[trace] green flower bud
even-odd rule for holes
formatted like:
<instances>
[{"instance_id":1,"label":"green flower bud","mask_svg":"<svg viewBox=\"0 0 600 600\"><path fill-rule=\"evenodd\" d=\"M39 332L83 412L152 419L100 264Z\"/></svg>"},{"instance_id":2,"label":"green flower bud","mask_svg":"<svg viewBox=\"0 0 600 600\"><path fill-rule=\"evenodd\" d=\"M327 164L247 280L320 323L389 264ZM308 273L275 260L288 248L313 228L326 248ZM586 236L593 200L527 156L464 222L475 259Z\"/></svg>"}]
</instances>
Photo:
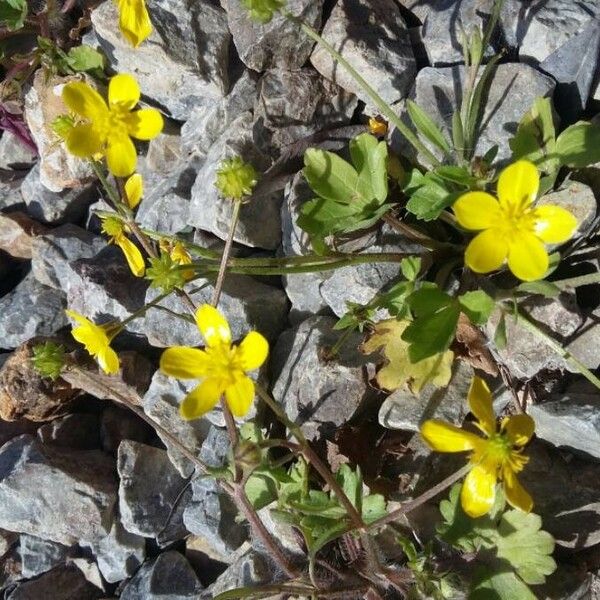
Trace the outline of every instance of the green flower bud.
<instances>
[{"instance_id":1,"label":"green flower bud","mask_svg":"<svg viewBox=\"0 0 600 600\"><path fill-rule=\"evenodd\" d=\"M285 0L241 0L242 4L249 12L251 19L264 24L270 22L276 12L277 12L286 5Z\"/></svg>"},{"instance_id":2,"label":"green flower bud","mask_svg":"<svg viewBox=\"0 0 600 600\"><path fill-rule=\"evenodd\" d=\"M55 380L60 377L65 361L65 350L62 345L51 342L45 342L43 345L39 344L33 347L33 351L32 362L35 369L43 376Z\"/></svg>"},{"instance_id":3,"label":"green flower bud","mask_svg":"<svg viewBox=\"0 0 600 600\"><path fill-rule=\"evenodd\" d=\"M67 115L62 115L57 117L52 121L51 126L52 129L57 136L64 140L75 124L74 120L71 116Z\"/></svg>"},{"instance_id":4,"label":"green flower bud","mask_svg":"<svg viewBox=\"0 0 600 600\"><path fill-rule=\"evenodd\" d=\"M220 167L217 172L217 177L215 185L222 196L236 200L240 200L246 196L250 196L258 180L258 174L252 165L243 161L239 155L230 159L223 160Z\"/></svg>"},{"instance_id":5,"label":"green flower bud","mask_svg":"<svg viewBox=\"0 0 600 600\"><path fill-rule=\"evenodd\" d=\"M146 271L146 279L150 280L150 286L154 288L158 288L165 292L169 292L176 288L182 288L190 277L189 276L190 269L185 270L181 268L180 263L174 261L169 253L165 252L161 252L160 256L156 258L149 258L150 266Z\"/></svg>"}]
</instances>

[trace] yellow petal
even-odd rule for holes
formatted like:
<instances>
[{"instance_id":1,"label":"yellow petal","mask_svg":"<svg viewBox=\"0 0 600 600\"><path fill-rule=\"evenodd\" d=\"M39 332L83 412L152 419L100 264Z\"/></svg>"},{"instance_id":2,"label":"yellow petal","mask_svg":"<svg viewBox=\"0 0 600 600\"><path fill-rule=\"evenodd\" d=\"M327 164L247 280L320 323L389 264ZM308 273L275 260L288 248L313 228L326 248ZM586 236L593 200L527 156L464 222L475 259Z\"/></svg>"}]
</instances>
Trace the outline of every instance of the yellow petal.
<instances>
[{"instance_id":1,"label":"yellow petal","mask_svg":"<svg viewBox=\"0 0 600 600\"><path fill-rule=\"evenodd\" d=\"M533 281L542 278L548 269L549 261L548 254L542 241L532 233L523 232L515 236L510 245L508 256L508 265L512 273L518 278L524 281Z\"/></svg>"},{"instance_id":2,"label":"yellow petal","mask_svg":"<svg viewBox=\"0 0 600 600\"><path fill-rule=\"evenodd\" d=\"M71 82L64 86L62 92L62 100L69 109L74 112L93 121L102 118L108 117L108 108L105 102L98 92L86 83L80 82Z\"/></svg>"},{"instance_id":3,"label":"yellow petal","mask_svg":"<svg viewBox=\"0 0 600 600\"><path fill-rule=\"evenodd\" d=\"M203 304L197 309L195 317L197 325L204 339L207 346L212 347L222 344L231 344L231 333L229 325L226 319L217 309L212 306L207 304Z\"/></svg>"},{"instance_id":4,"label":"yellow petal","mask_svg":"<svg viewBox=\"0 0 600 600\"><path fill-rule=\"evenodd\" d=\"M503 486L507 501L512 506L525 512L530 512L533 507L533 501L530 495L522 486L513 472L507 467L503 470Z\"/></svg>"},{"instance_id":5,"label":"yellow petal","mask_svg":"<svg viewBox=\"0 0 600 600\"><path fill-rule=\"evenodd\" d=\"M237 351L243 371L249 371L259 368L265 361L269 351L269 345L266 339L259 332L252 331L247 334L238 347Z\"/></svg>"},{"instance_id":6,"label":"yellow petal","mask_svg":"<svg viewBox=\"0 0 600 600\"><path fill-rule=\"evenodd\" d=\"M72 127L66 136L65 140L67 149L73 155L83 158L91 157L102 150L103 140L96 129L93 124L81 124Z\"/></svg>"},{"instance_id":7,"label":"yellow petal","mask_svg":"<svg viewBox=\"0 0 600 600\"><path fill-rule=\"evenodd\" d=\"M94 325L93 322L88 319L75 311L69 309L65 309L65 314L69 317L77 322L83 326Z\"/></svg>"},{"instance_id":8,"label":"yellow petal","mask_svg":"<svg viewBox=\"0 0 600 600\"><path fill-rule=\"evenodd\" d=\"M119 361L118 357L116 353L110 346L107 346L98 353L98 362L103 371L108 374L116 374L119 370Z\"/></svg>"},{"instance_id":9,"label":"yellow petal","mask_svg":"<svg viewBox=\"0 0 600 600\"><path fill-rule=\"evenodd\" d=\"M134 209L140 202L143 196L143 181L142 177L139 173L135 173L127 179L124 187L127 203L130 209Z\"/></svg>"},{"instance_id":10,"label":"yellow petal","mask_svg":"<svg viewBox=\"0 0 600 600\"><path fill-rule=\"evenodd\" d=\"M536 222L535 223L535 235L546 243L561 243L566 241L571 238L578 225L577 220L573 214L567 210L561 207L553 205L542 205L535 209Z\"/></svg>"},{"instance_id":11,"label":"yellow petal","mask_svg":"<svg viewBox=\"0 0 600 600\"><path fill-rule=\"evenodd\" d=\"M138 84L134 77L126 73L119 73L110 79L108 90L108 100L110 108L121 107L130 110L139 102L140 96L140 89Z\"/></svg>"},{"instance_id":12,"label":"yellow petal","mask_svg":"<svg viewBox=\"0 0 600 600\"><path fill-rule=\"evenodd\" d=\"M129 133L132 137L142 140L150 140L159 135L163 128L164 123L162 116L158 110L151 108L147 108L133 112L128 115L126 120Z\"/></svg>"},{"instance_id":13,"label":"yellow petal","mask_svg":"<svg viewBox=\"0 0 600 600\"><path fill-rule=\"evenodd\" d=\"M242 417L246 415L251 405L254 398L254 383L249 377L243 376L236 380L236 382L225 389L225 395L227 403L233 415L237 417Z\"/></svg>"},{"instance_id":14,"label":"yellow petal","mask_svg":"<svg viewBox=\"0 0 600 600\"><path fill-rule=\"evenodd\" d=\"M500 204L506 207L519 207L523 209L532 203L536 198L539 187L539 174L537 169L533 163L525 160L520 160L505 168L501 173L499 177L497 191Z\"/></svg>"},{"instance_id":15,"label":"yellow petal","mask_svg":"<svg viewBox=\"0 0 600 600\"><path fill-rule=\"evenodd\" d=\"M195 419L200 417L211 410L217 403L222 395L224 390L220 379L209 378L205 380L185 397L180 406L180 413L183 418L187 420Z\"/></svg>"},{"instance_id":16,"label":"yellow petal","mask_svg":"<svg viewBox=\"0 0 600 600\"><path fill-rule=\"evenodd\" d=\"M535 429L535 423L531 416L524 414L518 414L509 417L502 423L502 428L506 433L512 444L518 446L523 446L529 441L533 434Z\"/></svg>"},{"instance_id":17,"label":"yellow petal","mask_svg":"<svg viewBox=\"0 0 600 600\"><path fill-rule=\"evenodd\" d=\"M203 350L180 346L169 348L162 353L160 360L160 370L167 375L180 379L199 379L206 376L209 360L208 356Z\"/></svg>"},{"instance_id":18,"label":"yellow petal","mask_svg":"<svg viewBox=\"0 0 600 600\"><path fill-rule=\"evenodd\" d=\"M121 249L127 261L129 267L134 276L139 277L143 277L145 270L145 261L138 247L124 235L115 240L117 244Z\"/></svg>"},{"instance_id":19,"label":"yellow petal","mask_svg":"<svg viewBox=\"0 0 600 600\"><path fill-rule=\"evenodd\" d=\"M473 433L467 431L445 422L434 419L425 421L421 426L420 431L421 435L427 444L433 449L440 452L459 452L479 449L484 444L483 440Z\"/></svg>"},{"instance_id":20,"label":"yellow petal","mask_svg":"<svg viewBox=\"0 0 600 600\"><path fill-rule=\"evenodd\" d=\"M123 35L133 47L136 47L152 33L152 26L145 4L143 0L121 0L118 2L119 10L119 26Z\"/></svg>"},{"instance_id":21,"label":"yellow petal","mask_svg":"<svg viewBox=\"0 0 600 600\"><path fill-rule=\"evenodd\" d=\"M496 471L493 464L489 463L475 464L466 477L461 490L461 504L463 509L466 514L473 518L481 517L487 513L493 505L495 497L496 475Z\"/></svg>"},{"instance_id":22,"label":"yellow petal","mask_svg":"<svg viewBox=\"0 0 600 600\"><path fill-rule=\"evenodd\" d=\"M137 159L136 151L132 141L127 135L112 135L107 139L106 155L108 168L113 175L117 177L127 177L135 170Z\"/></svg>"},{"instance_id":23,"label":"yellow petal","mask_svg":"<svg viewBox=\"0 0 600 600\"><path fill-rule=\"evenodd\" d=\"M487 273L496 270L501 267L508 254L508 245L503 236L499 235L498 231L492 228L483 231L473 238L467 247L465 253L465 264L476 273Z\"/></svg>"},{"instance_id":24,"label":"yellow petal","mask_svg":"<svg viewBox=\"0 0 600 600\"><path fill-rule=\"evenodd\" d=\"M489 436L493 435L496 431L496 420L493 408L493 401L491 393L485 381L478 377L474 376L468 394L468 399L470 410L477 419L482 430Z\"/></svg>"},{"instance_id":25,"label":"yellow petal","mask_svg":"<svg viewBox=\"0 0 600 600\"><path fill-rule=\"evenodd\" d=\"M469 192L459 197L452 207L454 213L459 224L464 228L470 230L480 230L487 229L494 226L498 221L500 215L500 211L498 201L490 194L483 192Z\"/></svg>"}]
</instances>

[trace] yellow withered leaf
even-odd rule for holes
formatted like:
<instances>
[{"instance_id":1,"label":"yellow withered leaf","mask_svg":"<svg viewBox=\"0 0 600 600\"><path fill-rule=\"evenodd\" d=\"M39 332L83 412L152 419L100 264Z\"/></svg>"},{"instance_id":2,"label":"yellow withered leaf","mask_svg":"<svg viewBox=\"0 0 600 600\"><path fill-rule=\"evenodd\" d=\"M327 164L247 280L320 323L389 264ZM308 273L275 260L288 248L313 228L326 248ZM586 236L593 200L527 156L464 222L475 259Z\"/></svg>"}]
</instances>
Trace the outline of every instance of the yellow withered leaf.
<instances>
[{"instance_id":1,"label":"yellow withered leaf","mask_svg":"<svg viewBox=\"0 0 600 600\"><path fill-rule=\"evenodd\" d=\"M377 323L371 336L361 347L362 353L369 354L380 349L387 360L386 364L377 373L375 380L379 387L388 391L393 391L406 384L413 393L418 394L425 385L429 383L437 387L444 387L449 383L454 355L452 351L448 350L415 363L411 363L408 352L409 344L402 339L402 334L411 321L405 320L388 319Z\"/></svg>"}]
</instances>

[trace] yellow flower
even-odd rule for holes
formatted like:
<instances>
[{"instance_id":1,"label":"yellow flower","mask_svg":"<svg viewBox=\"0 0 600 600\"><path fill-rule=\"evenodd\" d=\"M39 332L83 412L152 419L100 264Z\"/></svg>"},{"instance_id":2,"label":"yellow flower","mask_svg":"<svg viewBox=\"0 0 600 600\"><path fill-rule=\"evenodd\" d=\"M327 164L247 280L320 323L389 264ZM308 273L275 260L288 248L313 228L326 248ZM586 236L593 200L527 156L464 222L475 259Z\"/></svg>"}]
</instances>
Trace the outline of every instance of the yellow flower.
<instances>
[{"instance_id":1,"label":"yellow flower","mask_svg":"<svg viewBox=\"0 0 600 600\"><path fill-rule=\"evenodd\" d=\"M127 74L119 74L111 78L108 89L108 105L94 89L84 82L72 82L65 85L62 94L62 98L67 107L75 113L85 118L87 122L75 125L67 134L66 139L67 148L72 154L84 158L88 158L100 153L106 156L108 168L114 176L127 177L135 170L137 158L136 150L131 137L141 140L149 140L155 137L161 132L163 125L163 118L156 109L150 108L133 111L140 98L140 89L134 78Z\"/></svg>"},{"instance_id":2,"label":"yellow flower","mask_svg":"<svg viewBox=\"0 0 600 600\"><path fill-rule=\"evenodd\" d=\"M123 35L133 47L136 47L150 35L152 31L152 25L146 7L144 0L116 0L119 13L119 26Z\"/></svg>"},{"instance_id":3,"label":"yellow flower","mask_svg":"<svg viewBox=\"0 0 600 600\"><path fill-rule=\"evenodd\" d=\"M456 452L471 451L470 462L472 466L464 482L461 493L461 503L464 510L468 515L474 518L484 515L492 508L495 497L496 481L501 478L507 501L514 507L529 512L533 506L533 502L527 491L521 486L516 477L516 473L520 472L529 459L522 455L522 448L529 440L533 434L535 425L533 420L529 415L519 414L503 419L498 430L492 404L492 396L485 382L478 377L474 377L469 391L468 400L471 411L477 420L476 425L486 435L485 439L470 432L438 420L426 420L421 427L421 435L431 448L440 452Z\"/></svg>"},{"instance_id":4,"label":"yellow flower","mask_svg":"<svg viewBox=\"0 0 600 600\"><path fill-rule=\"evenodd\" d=\"M145 272L145 261L138 247L130 240L125 235L129 230L126 225L121 222L117 217L105 217L102 221L102 231L110 237L109 243L118 245L121 249L126 259L131 272L137 277L142 277Z\"/></svg>"},{"instance_id":5,"label":"yellow flower","mask_svg":"<svg viewBox=\"0 0 600 600\"><path fill-rule=\"evenodd\" d=\"M238 346L232 345L230 327L223 315L217 309L205 303L196 311L196 323L206 343L205 350L186 347L175 347L167 349L162 355L160 361L160 370L166 374L181 379L202 379L202 382L185 397L180 407L182 417L189 420L201 417L215 406L223 394L232 413L237 417L243 417L248 411L254 397L254 383L246 372L259 368L265 362L268 352L268 342L261 334L255 331L249 332Z\"/></svg>"},{"instance_id":6,"label":"yellow flower","mask_svg":"<svg viewBox=\"0 0 600 600\"><path fill-rule=\"evenodd\" d=\"M133 210L140 202L144 193L142 176L138 173L133 173L127 180L124 185L125 199L129 208Z\"/></svg>"},{"instance_id":7,"label":"yellow flower","mask_svg":"<svg viewBox=\"0 0 600 600\"><path fill-rule=\"evenodd\" d=\"M572 236L577 226L576 218L564 208L553 205L533 206L539 187L539 174L534 164L521 159L503 170L499 177L497 189L498 200L488 193L477 191L465 193L453 204L453 210L459 225L468 230L481 231L469 244L465 253L465 264L477 273L486 273L496 270L508 259L508 267L517 278L526 281L540 280L548 269L549 259L544 243L563 243Z\"/></svg>"},{"instance_id":8,"label":"yellow flower","mask_svg":"<svg viewBox=\"0 0 600 600\"><path fill-rule=\"evenodd\" d=\"M113 374L118 372L119 368L119 360L117 354L110 346L111 341L119 332L122 328L120 324L116 323L104 325L97 325L75 311L69 310L65 310L68 316L80 325L72 328L72 335L74 339L83 344L87 352L96 359L104 372L108 374Z\"/></svg>"}]
</instances>

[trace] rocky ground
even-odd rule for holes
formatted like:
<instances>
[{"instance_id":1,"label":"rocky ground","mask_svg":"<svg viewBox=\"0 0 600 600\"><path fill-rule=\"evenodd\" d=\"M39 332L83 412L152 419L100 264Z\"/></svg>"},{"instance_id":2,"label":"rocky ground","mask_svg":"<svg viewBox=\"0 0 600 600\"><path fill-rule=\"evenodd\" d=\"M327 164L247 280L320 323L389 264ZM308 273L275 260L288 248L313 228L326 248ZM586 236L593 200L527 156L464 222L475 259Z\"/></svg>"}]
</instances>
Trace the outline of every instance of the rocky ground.
<instances>
[{"instance_id":1,"label":"rocky ground","mask_svg":"<svg viewBox=\"0 0 600 600\"><path fill-rule=\"evenodd\" d=\"M63 110L54 89L66 79L37 72L26 91L25 118L39 152L36 156L8 131L0 137L0 398L0 594L8 600L120 598L126 600L209 598L230 588L272 581L273 566L216 483L196 476L192 463L139 417L98 394L83 393L62 380L43 382L30 366L32 339L68 335L66 306L98 322L124 318L158 294L145 280L133 278L118 248L106 244L93 211L103 206L99 187L88 167L71 157L55 141L48 124ZM263 172L268 193L243 208L235 240L237 255L303 255L310 243L296 224L299 205L312 196L300 173L303 150L312 144L337 151L365 127L367 116L376 114L362 91L331 59L281 16L264 26L251 23L237 0L205 1L166 0L148 3L155 32L134 52L118 32L116 7L108 0L94 9L83 41L105 52L110 70L135 74L147 104L158 107L168 119L165 131L138 157L146 188L137 219L146 228L183 236L209 248L220 249L228 229L230 208L213 186L221 159L238 153ZM362 265L325 273L256 279L240 275L227 277L221 304L237 338L251 328L261 331L272 344L270 363L262 375L291 418L299 418L307 435L336 459L360 464L368 484L397 501L413 496L448 474L453 465L430 454L416 433L422 419L436 416L460 424L465 415L465 399L473 368L458 361L449 388L415 397L402 389L387 397L369 384L376 360L356 353L362 336L347 341L337 361L323 361L320 349L338 339L332 328L350 301L364 303L399 274L397 265ZM517 379L530 382L530 412L538 425L523 483L532 493L546 529L556 537L559 569L537 593L541 599L574 600L600 597L597 574L600 564L600 398L598 391L532 337L509 332L509 344L498 357ZM401 111L408 96L448 128L463 74L459 41L461 27L483 22L491 3L478 0L289 0L288 7L322 32L385 99ZM564 124L593 115L599 99L600 4L594 0L507 0L493 47L507 51L489 86L484 130L478 141L478 155L499 144L498 162L509 158L508 138L537 96L551 97ZM202 343L196 327L159 310L149 310L144 318L131 322L116 344L125 366L122 385L140 396L142 409L215 467L224 461L228 441L220 411L192 423L181 421L176 408L187 388L155 370L162 347ZM596 285L537 302L531 313L592 370L600 367L600 293ZM586 231L594 222L600 190L599 169L582 171L563 194ZM354 241L354 249L412 251L415 246L386 227ZM600 252L583 255L575 275L599 270ZM295 535L266 520L287 549L300 551ZM430 507L409 517L415 531L426 531ZM212 287L190 292L196 304L210 300ZM499 380L496 408L505 406L510 396ZM168 308L185 310L175 295L162 303ZM396 133L389 132L391 147L406 151Z\"/></svg>"}]
</instances>

